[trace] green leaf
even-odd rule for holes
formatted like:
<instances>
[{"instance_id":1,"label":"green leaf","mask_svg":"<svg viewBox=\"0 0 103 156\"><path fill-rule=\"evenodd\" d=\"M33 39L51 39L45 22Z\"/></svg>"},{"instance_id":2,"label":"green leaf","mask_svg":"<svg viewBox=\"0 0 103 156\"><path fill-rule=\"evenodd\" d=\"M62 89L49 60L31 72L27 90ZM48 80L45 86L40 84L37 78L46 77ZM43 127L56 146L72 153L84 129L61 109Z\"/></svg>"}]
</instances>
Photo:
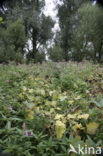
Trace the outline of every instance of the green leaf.
<instances>
[{"instance_id":1,"label":"green leaf","mask_svg":"<svg viewBox=\"0 0 103 156\"><path fill-rule=\"evenodd\" d=\"M87 137L91 145L94 147L95 143L93 141L90 137L90 136L87 135Z\"/></svg>"},{"instance_id":2,"label":"green leaf","mask_svg":"<svg viewBox=\"0 0 103 156\"><path fill-rule=\"evenodd\" d=\"M0 21L4 20L2 19L4 18L0 17Z\"/></svg>"},{"instance_id":3,"label":"green leaf","mask_svg":"<svg viewBox=\"0 0 103 156\"><path fill-rule=\"evenodd\" d=\"M7 126L8 129L12 128L11 127L11 123L12 122L8 121Z\"/></svg>"}]
</instances>

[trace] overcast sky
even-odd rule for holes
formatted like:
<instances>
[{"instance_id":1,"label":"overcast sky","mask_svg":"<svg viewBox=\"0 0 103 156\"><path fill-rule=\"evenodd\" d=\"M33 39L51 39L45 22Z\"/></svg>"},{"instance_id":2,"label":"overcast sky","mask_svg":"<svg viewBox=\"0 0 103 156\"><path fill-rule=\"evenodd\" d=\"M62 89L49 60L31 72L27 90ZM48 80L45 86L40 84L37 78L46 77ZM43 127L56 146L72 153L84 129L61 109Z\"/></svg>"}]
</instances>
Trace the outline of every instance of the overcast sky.
<instances>
[{"instance_id":1,"label":"overcast sky","mask_svg":"<svg viewBox=\"0 0 103 156\"><path fill-rule=\"evenodd\" d=\"M54 19L56 23L53 29L53 31L55 31L59 29L58 18L55 16L57 15L57 11L55 7L55 0L45 0L46 6L45 7L45 11L44 12L47 17L48 15L52 17L53 19L53 21ZM59 3L59 0L58 1Z\"/></svg>"},{"instance_id":2,"label":"overcast sky","mask_svg":"<svg viewBox=\"0 0 103 156\"><path fill-rule=\"evenodd\" d=\"M56 2L60 4L61 3L60 0L51 0L45 0L46 6L45 7L45 11L44 12L47 17L48 15L52 17L56 22L55 27L54 25L53 31L55 31L59 29L58 18L56 17L57 13L57 11L55 7L55 5L56 1L58 1ZM96 4L96 0L94 0L94 3L92 4Z\"/></svg>"},{"instance_id":3,"label":"overcast sky","mask_svg":"<svg viewBox=\"0 0 103 156\"><path fill-rule=\"evenodd\" d=\"M45 10L45 14L48 15L52 16L54 19L56 16L57 10L56 12L55 7L54 0L45 0L46 4Z\"/></svg>"}]
</instances>

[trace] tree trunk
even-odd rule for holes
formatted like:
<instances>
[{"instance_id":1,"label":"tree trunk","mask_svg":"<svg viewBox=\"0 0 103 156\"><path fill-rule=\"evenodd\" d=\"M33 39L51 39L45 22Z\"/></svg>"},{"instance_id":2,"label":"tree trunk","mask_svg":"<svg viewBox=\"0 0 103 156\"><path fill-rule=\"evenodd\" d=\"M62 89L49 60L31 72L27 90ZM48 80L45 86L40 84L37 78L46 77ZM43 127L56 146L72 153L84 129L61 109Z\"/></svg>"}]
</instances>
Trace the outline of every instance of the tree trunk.
<instances>
[{"instance_id":1,"label":"tree trunk","mask_svg":"<svg viewBox=\"0 0 103 156\"><path fill-rule=\"evenodd\" d=\"M69 47L68 42L69 41L65 40L64 49L64 58L66 62L69 60L68 55L68 49Z\"/></svg>"},{"instance_id":2,"label":"tree trunk","mask_svg":"<svg viewBox=\"0 0 103 156\"><path fill-rule=\"evenodd\" d=\"M102 51L102 40L98 51L99 52L98 63L101 63Z\"/></svg>"},{"instance_id":3,"label":"tree trunk","mask_svg":"<svg viewBox=\"0 0 103 156\"><path fill-rule=\"evenodd\" d=\"M93 62L96 62L96 59L97 49L94 43L93 42L94 50Z\"/></svg>"},{"instance_id":4,"label":"tree trunk","mask_svg":"<svg viewBox=\"0 0 103 156\"><path fill-rule=\"evenodd\" d=\"M64 50L65 54L64 58L67 63L68 59L68 50L66 49Z\"/></svg>"},{"instance_id":5,"label":"tree trunk","mask_svg":"<svg viewBox=\"0 0 103 156\"><path fill-rule=\"evenodd\" d=\"M33 30L32 39L33 52L33 58L35 59L37 51L37 32L34 31L36 30Z\"/></svg>"}]
</instances>

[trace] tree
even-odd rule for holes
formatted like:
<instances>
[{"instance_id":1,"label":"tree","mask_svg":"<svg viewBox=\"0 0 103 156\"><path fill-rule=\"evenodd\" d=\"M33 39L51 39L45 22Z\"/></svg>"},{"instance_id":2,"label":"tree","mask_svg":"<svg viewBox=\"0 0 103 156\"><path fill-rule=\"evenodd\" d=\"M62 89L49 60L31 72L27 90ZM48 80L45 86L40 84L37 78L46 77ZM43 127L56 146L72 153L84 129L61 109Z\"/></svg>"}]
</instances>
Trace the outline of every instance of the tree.
<instances>
[{"instance_id":1,"label":"tree","mask_svg":"<svg viewBox=\"0 0 103 156\"><path fill-rule=\"evenodd\" d=\"M103 54L103 20L102 22L103 16L103 11L98 5L94 5L90 3L83 5L78 11L76 15L77 16L79 16L79 24L75 30L74 33L73 42L74 42L73 46L75 50L74 50L75 52L73 53L78 53L79 56L83 59L86 55L92 57L93 60L98 60L98 62L102 62L101 61ZM89 50L92 51L92 56L91 53L88 53Z\"/></svg>"},{"instance_id":2,"label":"tree","mask_svg":"<svg viewBox=\"0 0 103 156\"><path fill-rule=\"evenodd\" d=\"M72 36L76 23L77 25L78 20L75 16L75 20L73 21L72 19L78 9L81 5L87 1L91 1L89 0L68 0L70 1L66 0L62 0L62 6L61 4L59 5L58 6L58 14L59 20L60 30L61 28L60 33L61 33L60 40L62 41L60 45L63 49L64 51L64 55L65 61L68 61L69 59L69 52L71 49L71 44Z\"/></svg>"},{"instance_id":3,"label":"tree","mask_svg":"<svg viewBox=\"0 0 103 156\"><path fill-rule=\"evenodd\" d=\"M7 29L8 39L9 45L13 45L15 48L14 49L16 53L19 49L23 54L23 50L25 46L26 41L25 30L23 23L24 22L20 19L19 19L15 22L10 24Z\"/></svg>"},{"instance_id":4,"label":"tree","mask_svg":"<svg viewBox=\"0 0 103 156\"><path fill-rule=\"evenodd\" d=\"M21 0L23 1L16 0L18 1L12 0L5 0L4 3L2 3L1 7L0 12L5 21L6 21L4 26L6 30L7 28L8 30L8 26L13 23L19 19L21 19L23 22L24 27L26 36L28 41L26 44L26 49L29 51L24 55L28 54L27 57L30 61L30 58L35 60L36 63L37 56L41 56L40 53L40 48L46 46L47 41L51 39L53 34L52 32L52 28L54 25L54 23L51 17L47 16L44 15L43 10L43 9L45 5L45 0ZM14 42L15 42L15 39L15 38L11 41ZM16 42L15 44L17 48ZM31 46L29 46L30 44L31 42Z\"/></svg>"},{"instance_id":5,"label":"tree","mask_svg":"<svg viewBox=\"0 0 103 156\"><path fill-rule=\"evenodd\" d=\"M52 45L54 46L48 49L48 51L49 59L55 62L59 62L64 60L64 52L62 48L56 45Z\"/></svg>"},{"instance_id":6,"label":"tree","mask_svg":"<svg viewBox=\"0 0 103 156\"><path fill-rule=\"evenodd\" d=\"M0 62L6 62L16 60L14 61L21 62L21 59L22 61L24 55L23 51L26 41L25 31L24 28L22 20L20 20L22 19L18 20L15 22L10 24L7 29L1 28L1 32L0 39L1 40L0 45Z\"/></svg>"},{"instance_id":7,"label":"tree","mask_svg":"<svg viewBox=\"0 0 103 156\"><path fill-rule=\"evenodd\" d=\"M30 0L32 1L29 1L25 0L21 3L18 2L14 8L13 7L12 11L8 11L8 15L7 13L8 19L9 24L10 22L15 20L21 17L24 23L25 28L25 32L28 38L29 44L31 40L31 46L32 50L28 48L28 53L27 58L31 58L35 60L37 57L35 56L39 54L36 53L39 53L39 49L41 46L45 46L48 40L52 38L53 33L52 32L52 28L54 25L54 23L51 17L49 16L45 16L42 10L43 9L45 5L44 1ZM29 47L28 45L27 47Z\"/></svg>"}]
</instances>

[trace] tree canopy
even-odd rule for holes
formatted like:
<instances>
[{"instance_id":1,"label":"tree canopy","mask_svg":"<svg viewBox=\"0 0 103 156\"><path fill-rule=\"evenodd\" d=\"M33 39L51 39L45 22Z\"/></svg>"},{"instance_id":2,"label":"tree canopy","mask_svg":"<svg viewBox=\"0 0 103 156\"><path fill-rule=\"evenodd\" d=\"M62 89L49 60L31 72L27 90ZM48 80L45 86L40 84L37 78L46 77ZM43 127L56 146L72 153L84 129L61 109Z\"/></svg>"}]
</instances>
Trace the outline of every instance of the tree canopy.
<instances>
[{"instance_id":1,"label":"tree canopy","mask_svg":"<svg viewBox=\"0 0 103 156\"><path fill-rule=\"evenodd\" d=\"M39 53L39 48L43 46L46 46L47 41L52 38L53 33L52 32L52 27L54 26L54 22L50 16L45 16L44 12L43 14L43 9L45 5L45 1L43 0L42 1L38 0L30 0L16 1L12 0L10 1L5 1L1 3L1 8L0 12L1 16L5 21L4 25L3 26L6 29L12 25L12 28L14 24L16 26L14 22L20 20L22 20L22 24L23 24L27 41L22 48L22 50L26 49L25 53L27 53L27 56L29 60L32 59L35 61L37 53ZM14 41L12 39L13 44L17 46L14 48L18 49L19 46L18 43L14 43L16 39L15 36L14 38L13 37L15 34L12 29L11 34L11 38L14 39ZM18 37L23 38L22 33L20 33L19 32ZM31 48L28 47L32 46L31 47ZM0 26L2 27L2 25Z\"/></svg>"},{"instance_id":2,"label":"tree canopy","mask_svg":"<svg viewBox=\"0 0 103 156\"><path fill-rule=\"evenodd\" d=\"M46 16L44 12L45 4L45 0L21 0L23 1L15 0L2 0L0 3L0 28L2 32L1 34L0 51L1 56L5 57L5 51L11 58L10 52L10 48L13 53L15 59L16 58L14 54L18 52L22 57L26 59L28 63L31 59L34 63L39 61L42 62L46 58L50 59L54 61L64 61L62 60L68 61L70 60L81 61L84 59L91 59L94 61L102 62L103 54L103 23L102 21L103 17L103 8L100 6L103 6L103 2L100 0L94 5L93 0L61 0L60 3L55 3L57 11L57 16L59 23L60 30L52 32L55 23L51 16ZM49 42L49 47L48 45ZM13 56L12 59L13 61ZM3 60L5 59L0 59Z\"/></svg>"}]
</instances>

